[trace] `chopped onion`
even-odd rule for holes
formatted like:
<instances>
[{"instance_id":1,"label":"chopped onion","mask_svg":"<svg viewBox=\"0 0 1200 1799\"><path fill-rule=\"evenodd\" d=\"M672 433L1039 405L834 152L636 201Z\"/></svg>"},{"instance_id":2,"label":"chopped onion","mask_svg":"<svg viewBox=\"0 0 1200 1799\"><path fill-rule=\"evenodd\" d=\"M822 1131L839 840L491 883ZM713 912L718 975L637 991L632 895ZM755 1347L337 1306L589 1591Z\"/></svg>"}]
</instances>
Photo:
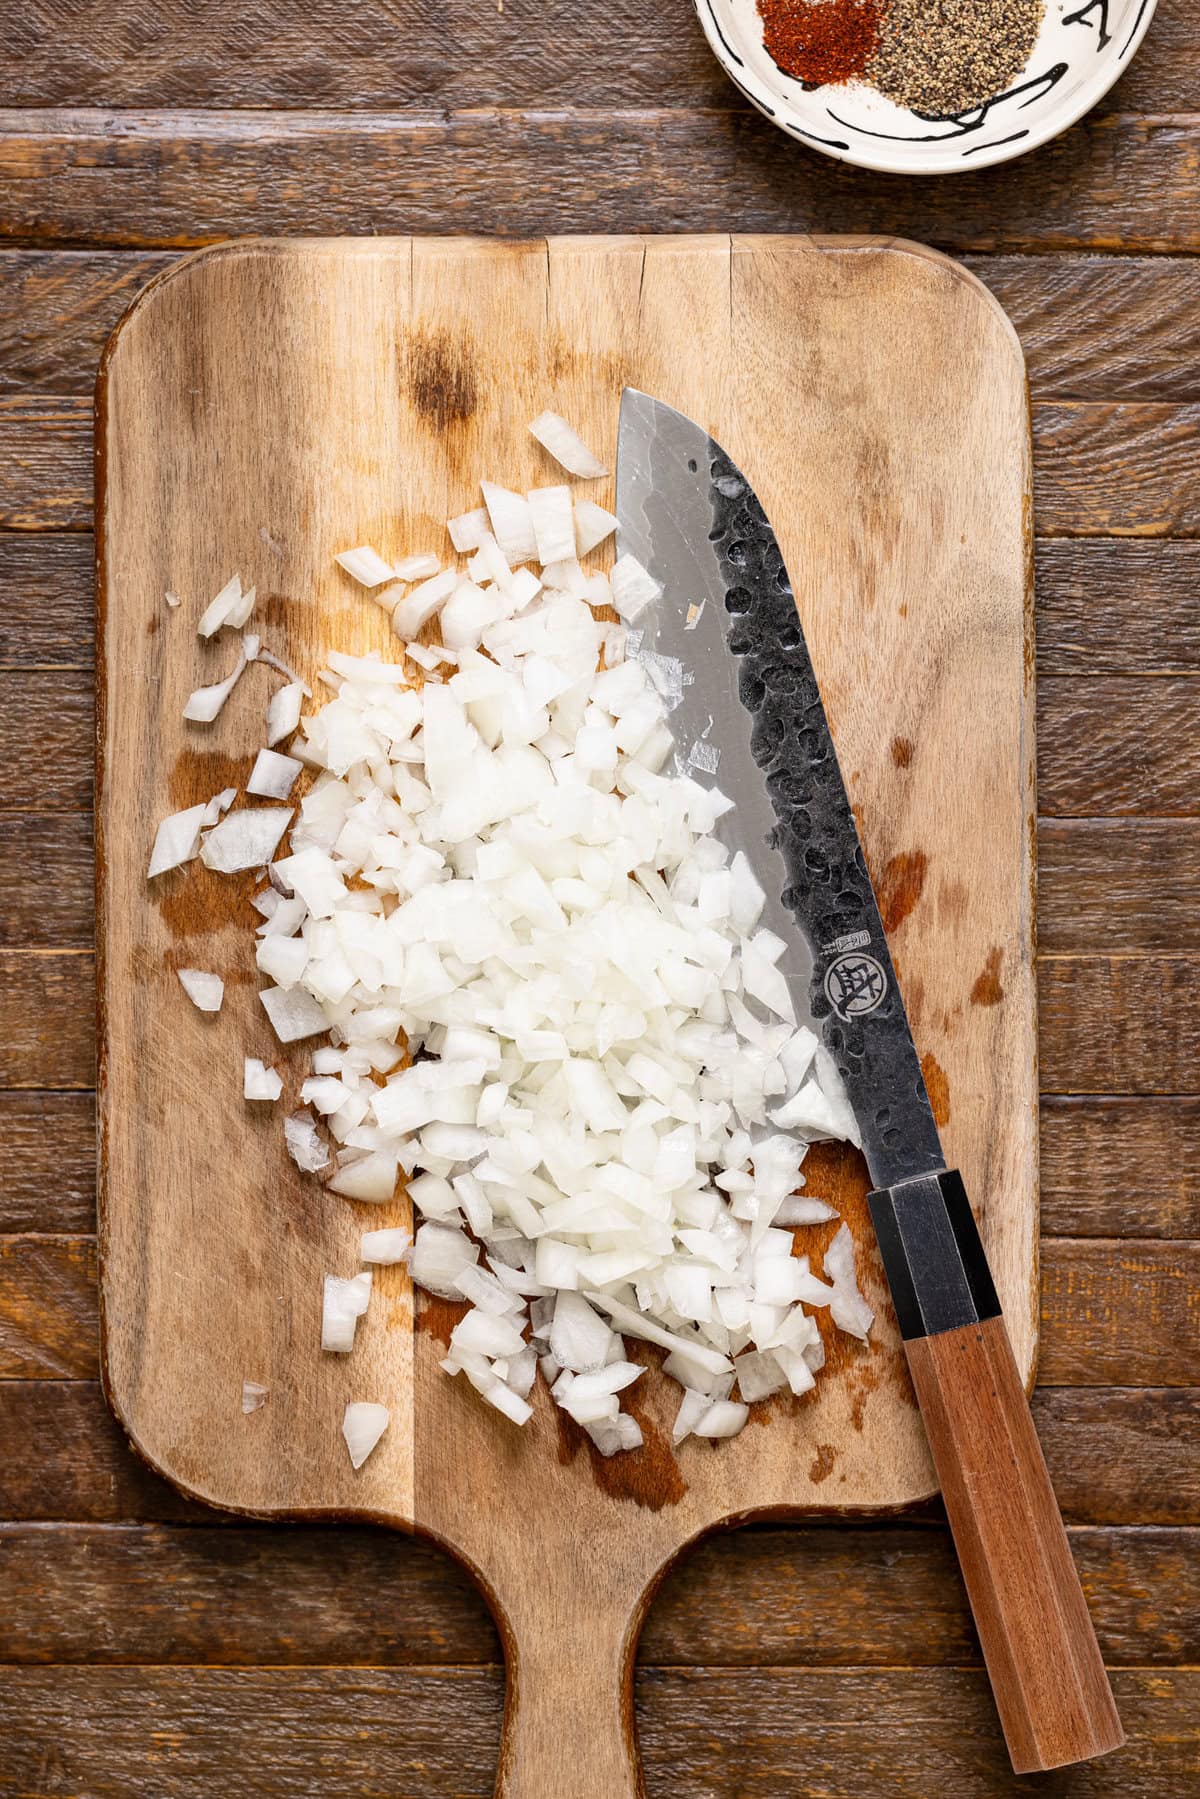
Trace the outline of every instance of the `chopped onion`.
<instances>
[{"instance_id":1,"label":"chopped onion","mask_svg":"<svg viewBox=\"0 0 1200 1799\"><path fill-rule=\"evenodd\" d=\"M237 788L229 787L213 797L206 805L202 822L205 827L216 825L237 797Z\"/></svg>"},{"instance_id":2,"label":"chopped onion","mask_svg":"<svg viewBox=\"0 0 1200 1799\"><path fill-rule=\"evenodd\" d=\"M578 500L574 506L575 554L580 558L588 554L617 530L618 521L615 515L591 500Z\"/></svg>"},{"instance_id":3,"label":"chopped onion","mask_svg":"<svg viewBox=\"0 0 1200 1799\"><path fill-rule=\"evenodd\" d=\"M158 827L148 870L148 879L170 870L194 858L199 848L201 828L206 821L207 808L206 804L199 804L163 818Z\"/></svg>"},{"instance_id":4,"label":"chopped onion","mask_svg":"<svg viewBox=\"0 0 1200 1799\"><path fill-rule=\"evenodd\" d=\"M318 1172L329 1164L329 1152L318 1131L312 1115L306 1112L299 1112L284 1119L284 1133L287 1150L292 1159L303 1172Z\"/></svg>"},{"instance_id":5,"label":"chopped onion","mask_svg":"<svg viewBox=\"0 0 1200 1799\"><path fill-rule=\"evenodd\" d=\"M184 719L193 722L210 723L214 721L247 665L247 658L244 650L240 650L237 663L231 675L224 681L194 690L187 701L183 713Z\"/></svg>"},{"instance_id":6,"label":"chopped onion","mask_svg":"<svg viewBox=\"0 0 1200 1799\"><path fill-rule=\"evenodd\" d=\"M246 790L250 794L286 801L303 766L299 760L267 748L259 751Z\"/></svg>"},{"instance_id":7,"label":"chopped onion","mask_svg":"<svg viewBox=\"0 0 1200 1799\"><path fill-rule=\"evenodd\" d=\"M280 1097L282 1090L282 1079L276 1070L257 1058L246 1057L244 1061L243 1096L248 1101L275 1101Z\"/></svg>"},{"instance_id":8,"label":"chopped onion","mask_svg":"<svg viewBox=\"0 0 1200 1799\"><path fill-rule=\"evenodd\" d=\"M187 994L199 1010L214 1013L219 1011L223 1002L224 983L221 977L213 973L188 968L177 970L178 977Z\"/></svg>"},{"instance_id":9,"label":"chopped onion","mask_svg":"<svg viewBox=\"0 0 1200 1799\"><path fill-rule=\"evenodd\" d=\"M374 1450L388 1426L390 1419L389 1409L381 1404L368 1402L353 1402L346 1405L343 1423L343 1432L353 1469L359 1469Z\"/></svg>"},{"instance_id":10,"label":"chopped onion","mask_svg":"<svg viewBox=\"0 0 1200 1799\"><path fill-rule=\"evenodd\" d=\"M286 990L272 986L262 991L259 996L279 1041L286 1043L322 1033L328 1029L328 1022L320 1006L312 996L300 989Z\"/></svg>"},{"instance_id":11,"label":"chopped onion","mask_svg":"<svg viewBox=\"0 0 1200 1799\"><path fill-rule=\"evenodd\" d=\"M454 549L461 554L472 554L480 548L485 536L490 533L490 519L486 508L478 508L448 520L447 527Z\"/></svg>"},{"instance_id":12,"label":"chopped onion","mask_svg":"<svg viewBox=\"0 0 1200 1799\"><path fill-rule=\"evenodd\" d=\"M405 1229L397 1227L362 1233L360 1241L360 1254L363 1261L378 1265L393 1265L402 1261L408 1251L412 1241L410 1233Z\"/></svg>"},{"instance_id":13,"label":"chopped onion","mask_svg":"<svg viewBox=\"0 0 1200 1799\"><path fill-rule=\"evenodd\" d=\"M324 1276L323 1293L321 1349L328 1352L346 1354L353 1350L357 1321L367 1310L373 1277L369 1271L348 1279L328 1274Z\"/></svg>"},{"instance_id":14,"label":"chopped onion","mask_svg":"<svg viewBox=\"0 0 1200 1799\"><path fill-rule=\"evenodd\" d=\"M495 540L508 563L512 564L537 557L538 549L530 503L525 496L484 480L481 487Z\"/></svg>"},{"instance_id":15,"label":"chopped onion","mask_svg":"<svg viewBox=\"0 0 1200 1799\"><path fill-rule=\"evenodd\" d=\"M270 863L281 838L293 816L292 810L276 807L242 809L228 814L219 824L205 834L200 850L200 861L216 872L226 873L264 866Z\"/></svg>"},{"instance_id":16,"label":"chopped onion","mask_svg":"<svg viewBox=\"0 0 1200 1799\"><path fill-rule=\"evenodd\" d=\"M371 546L364 545L354 549L336 554L335 560L355 581L369 589L396 578L394 568Z\"/></svg>"},{"instance_id":17,"label":"chopped onion","mask_svg":"<svg viewBox=\"0 0 1200 1799\"><path fill-rule=\"evenodd\" d=\"M614 607L625 620L634 620L661 596L662 588L634 556L627 553L617 559L610 573L610 579Z\"/></svg>"},{"instance_id":18,"label":"chopped onion","mask_svg":"<svg viewBox=\"0 0 1200 1799\"><path fill-rule=\"evenodd\" d=\"M255 588L243 593L239 574L235 574L217 595L202 614L197 627L198 634L208 640L223 627L228 626L240 629L247 622L255 602Z\"/></svg>"},{"instance_id":19,"label":"chopped onion","mask_svg":"<svg viewBox=\"0 0 1200 1799\"><path fill-rule=\"evenodd\" d=\"M430 553L418 553L404 558L394 566L393 573L397 578L406 581L414 581L437 575L440 566L438 558Z\"/></svg>"},{"instance_id":20,"label":"chopped onion","mask_svg":"<svg viewBox=\"0 0 1200 1799\"><path fill-rule=\"evenodd\" d=\"M564 485L531 490L526 497L533 529L537 556L542 565L551 565L575 558L575 530L570 490Z\"/></svg>"},{"instance_id":21,"label":"chopped onion","mask_svg":"<svg viewBox=\"0 0 1200 1799\"><path fill-rule=\"evenodd\" d=\"M588 448L569 424L560 415L548 410L538 415L529 426L530 432L557 461L572 474L580 478L600 478L608 473L607 468Z\"/></svg>"},{"instance_id":22,"label":"chopped onion","mask_svg":"<svg viewBox=\"0 0 1200 1799\"><path fill-rule=\"evenodd\" d=\"M241 1408L244 1415L252 1414L264 1405L269 1395L269 1388L259 1383L245 1379L242 1384L242 1393Z\"/></svg>"},{"instance_id":23,"label":"chopped onion","mask_svg":"<svg viewBox=\"0 0 1200 1799\"><path fill-rule=\"evenodd\" d=\"M165 594L165 599L167 606L173 610L179 608L182 603L180 597L169 589Z\"/></svg>"}]
</instances>

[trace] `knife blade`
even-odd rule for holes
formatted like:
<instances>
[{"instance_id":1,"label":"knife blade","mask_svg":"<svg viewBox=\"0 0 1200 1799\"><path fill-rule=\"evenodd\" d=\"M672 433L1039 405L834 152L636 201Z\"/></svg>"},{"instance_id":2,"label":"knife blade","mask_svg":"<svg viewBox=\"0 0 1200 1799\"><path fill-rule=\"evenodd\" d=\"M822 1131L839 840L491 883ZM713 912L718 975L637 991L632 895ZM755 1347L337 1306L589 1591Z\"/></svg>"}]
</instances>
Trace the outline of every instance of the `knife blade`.
<instances>
[{"instance_id":1,"label":"knife blade","mask_svg":"<svg viewBox=\"0 0 1200 1799\"><path fill-rule=\"evenodd\" d=\"M781 962L798 1021L809 1022L822 1044L821 1085L835 1076L852 1111L874 1187L868 1203L1014 1766L1023 1772L1105 1753L1124 1739L1001 1315L1000 1304L961 1176L947 1166L783 555L751 484L714 439L695 422L649 395L626 388L621 403L617 466L618 554L633 554L661 586L661 596L638 617L636 650L664 699L680 769L711 775L735 804L719 826L729 849L743 849L768 897L762 921L788 944Z\"/></svg>"}]
</instances>

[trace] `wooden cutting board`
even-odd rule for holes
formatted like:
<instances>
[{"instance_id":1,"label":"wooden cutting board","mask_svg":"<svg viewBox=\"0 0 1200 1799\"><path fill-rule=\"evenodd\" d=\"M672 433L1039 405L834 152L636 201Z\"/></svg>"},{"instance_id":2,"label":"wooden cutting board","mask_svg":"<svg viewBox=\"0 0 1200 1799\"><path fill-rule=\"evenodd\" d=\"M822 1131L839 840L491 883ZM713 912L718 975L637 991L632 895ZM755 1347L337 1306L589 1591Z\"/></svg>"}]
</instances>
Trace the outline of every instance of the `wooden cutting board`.
<instances>
[{"instance_id":1,"label":"wooden cutting board","mask_svg":"<svg viewBox=\"0 0 1200 1799\"><path fill-rule=\"evenodd\" d=\"M731 1444L669 1446L676 1387L649 1378L635 1391L647 1447L605 1463L542 1394L533 1424L519 1432L436 1368L450 1308L414 1302L403 1269L384 1270L349 1359L319 1352L321 1275L356 1270L359 1231L406 1217L329 1197L284 1157L279 1108L245 1107L239 1093L244 1052L278 1063L293 1094L308 1057L277 1049L256 998L249 879L212 876L197 863L148 887L144 874L158 818L246 778L272 678L252 666L214 727L181 722L187 692L225 672L231 650L196 638L197 613L234 569L259 590L256 624L270 648L313 677L327 648L387 647L387 620L333 564L334 552L365 541L390 554L443 546L443 519L474 504L479 474L526 486L554 477L525 423L546 405L569 417L612 465L621 385L644 388L703 422L751 477L783 543L944 1136L977 1206L1021 1370L1031 1379L1036 1337L1036 1058L1032 939L1034 778L1030 454L1024 369L1015 334L997 305L965 270L920 247L885 240L686 237L503 244L452 240L253 242L202 252L155 282L126 317L106 352L98 390L99 682L97 837L100 951L102 1332L107 1391L136 1448L171 1481L212 1504L259 1515L366 1517L430 1532L469 1565L494 1604L510 1664L501 1790L512 1799L614 1799L633 1790L629 1665L647 1596L668 1562L701 1531L747 1515L889 1511L935 1487L865 1214L866 1171L853 1153L814 1149L805 1173L849 1218L878 1322L869 1348L837 1336L814 1395L777 1400ZM347 1399L384 1400L393 1422L374 1457L354 1473L339 1434ZM195 1012L173 972L182 965L223 971L227 1001L216 1019ZM261 1411L241 1414L244 1378L270 1388Z\"/></svg>"}]
</instances>

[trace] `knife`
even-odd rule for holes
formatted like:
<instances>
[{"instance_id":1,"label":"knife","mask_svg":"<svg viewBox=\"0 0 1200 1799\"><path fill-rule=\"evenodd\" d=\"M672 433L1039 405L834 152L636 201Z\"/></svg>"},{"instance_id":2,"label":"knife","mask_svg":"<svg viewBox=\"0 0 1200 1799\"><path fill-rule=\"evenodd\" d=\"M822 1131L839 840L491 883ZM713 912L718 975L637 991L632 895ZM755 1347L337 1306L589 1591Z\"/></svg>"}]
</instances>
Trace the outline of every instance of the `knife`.
<instances>
[{"instance_id":1,"label":"knife","mask_svg":"<svg viewBox=\"0 0 1200 1799\"><path fill-rule=\"evenodd\" d=\"M789 944L782 962L799 1022L808 1022L822 1044L821 1083L853 1112L874 1188L869 1203L892 1299L1013 1767L1020 1774L1089 1759L1121 1746L1124 1736L963 1181L945 1158L785 565L773 531L747 479L699 425L648 395L626 388L621 403L617 468L618 551L634 555L662 587L661 596L637 618L635 648L666 701L680 767L713 776L736 805L727 817L730 846L744 849L767 895L762 922Z\"/></svg>"}]
</instances>

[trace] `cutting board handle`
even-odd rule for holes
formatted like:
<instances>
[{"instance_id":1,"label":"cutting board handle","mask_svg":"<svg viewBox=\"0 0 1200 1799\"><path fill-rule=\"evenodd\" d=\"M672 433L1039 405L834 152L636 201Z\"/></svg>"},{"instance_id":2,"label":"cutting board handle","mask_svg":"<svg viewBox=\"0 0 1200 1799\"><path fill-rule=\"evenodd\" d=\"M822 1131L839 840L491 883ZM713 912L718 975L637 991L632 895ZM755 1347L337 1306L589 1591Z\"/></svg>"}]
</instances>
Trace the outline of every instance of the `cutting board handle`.
<instances>
[{"instance_id":1,"label":"cutting board handle","mask_svg":"<svg viewBox=\"0 0 1200 1799\"><path fill-rule=\"evenodd\" d=\"M528 1570L529 1593L511 1609L493 1598L506 1651L507 1691L495 1799L646 1799L635 1740L633 1705L633 1663L643 1607L635 1600L622 1608L599 1600L582 1567L575 1587L547 1593L534 1566Z\"/></svg>"}]
</instances>

